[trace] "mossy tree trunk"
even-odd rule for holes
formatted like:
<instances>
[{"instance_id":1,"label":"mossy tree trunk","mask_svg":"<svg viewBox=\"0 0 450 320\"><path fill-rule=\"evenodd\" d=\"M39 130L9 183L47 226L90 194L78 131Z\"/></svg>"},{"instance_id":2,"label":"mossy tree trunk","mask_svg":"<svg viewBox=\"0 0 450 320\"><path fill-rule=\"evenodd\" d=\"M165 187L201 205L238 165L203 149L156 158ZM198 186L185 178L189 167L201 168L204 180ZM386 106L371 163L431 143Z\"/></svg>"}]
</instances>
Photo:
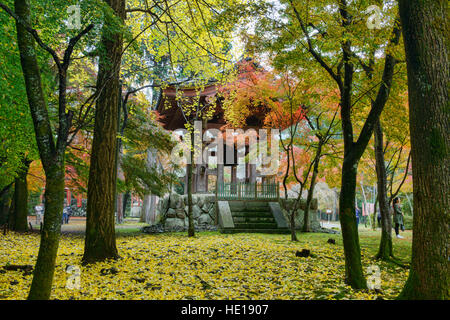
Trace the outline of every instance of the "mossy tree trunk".
<instances>
[{"instance_id":1,"label":"mossy tree trunk","mask_svg":"<svg viewBox=\"0 0 450 320\"><path fill-rule=\"evenodd\" d=\"M17 37L22 71L24 76L26 92L35 131L37 145L46 178L44 222L39 251L28 299L41 300L50 298L56 256L59 243L64 196L65 156L65 150L68 142L69 132L72 122L73 112L66 110L67 71L69 67L74 48L78 41L95 26L91 24L70 40L61 60L55 51L43 42L38 33L31 25L31 13L30 2L26 0L14 0L14 11L0 2L0 7L16 20ZM35 46L35 41L52 56L57 68L59 85L58 90L58 126L56 134L53 134L42 87L41 78Z\"/></svg>"},{"instance_id":2,"label":"mossy tree trunk","mask_svg":"<svg viewBox=\"0 0 450 320\"><path fill-rule=\"evenodd\" d=\"M14 194L13 198L14 204L14 210L10 216L10 221L9 225L11 230L19 232L26 232L28 229L28 223L27 219L28 215L28 189L27 178L30 162L24 159L23 165L20 169L14 183Z\"/></svg>"},{"instance_id":3,"label":"mossy tree trunk","mask_svg":"<svg viewBox=\"0 0 450 320\"><path fill-rule=\"evenodd\" d=\"M57 163L46 170L46 175L51 176L51 179L46 178L45 193L45 207L43 227L41 233L41 241L33 279L28 299L35 300L45 300L50 298L53 277L57 253L61 231L61 224L64 196L65 171L64 166L64 158Z\"/></svg>"},{"instance_id":4,"label":"mossy tree trunk","mask_svg":"<svg viewBox=\"0 0 450 320\"><path fill-rule=\"evenodd\" d=\"M23 73L25 80L27 95L36 134L36 139L40 155L46 175L44 224L42 232L39 251L28 299L48 299L50 296L56 257L59 241L64 195L64 152L57 152L55 146L41 83L41 78L35 50L35 43L33 37L22 24L16 23L17 35ZM15 12L17 16L29 24L31 14L28 0L15 0Z\"/></svg>"},{"instance_id":5,"label":"mossy tree trunk","mask_svg":"<svg viewBox=\"0 0 450 320\"><path fill-rule=\"evenodd\" d=\"M85 245L83 259L83 263L92 263L105 260L118 258L115 233L115 200L117 171L116 158L118 123L119 94L121 61L123 46L123 36L121 31L112 31L111 27L115 22L106 17L101 41L99 67L97 82L97 89L101 91L96 106L93 143L92 144L88 189L87 215ZM105 0L117 17L123 21L125 17L125 0Z\"/></svg>"},{"instance_id":6,"label":"mossy tree trunk","mask_svg":"<svg viewBox=\"0 0 450 320\"><path fill-rule=\"evenodd\" d=\"M375 140L375 153L376 163L378 204L379 203L381 218L381 237L379 250L376 256L377 259L386 260L390 260L393 255L392 240L392 221L389 206L387 192L387 176L383 148L383 133L380 121L376 123L374 134Z\"/></svg>"},{"instance_id":7,"label":"mossy tree trunk","mask_svg":"<svg viewBox=\"0 0 450 320\"><path fill-rule=\"evenodd\" d=\"M449 224L450 220L450 173L449 158L450 124L449 101L449 79L450 69L448 49L449 45L448 0L400 0L399 3L407 62L412 166L413 176L414 208L412 254L412 261L409 276L404 288L399 297L401 299L439 299L448 300L450 296L449 244L450 240Z\"/></svg>"},{"instance_id":8,"label":"mossy tree trunk","mask_svg":"<svg viewBox=\"0 0 450 320\"><path fill-rule=\"evenodd\" d=\"M9 184L9 185L4 187L0 192L0 226L2 226L8 223L8 219L13 197L13 183Z\"/></svg>"},{"instance_id":9,"label":"mossy tree trunk","mask_svg":"<svg viewBox=\"0 0 450 320\"><path fill-rule=\"evenodd\" d=\"M362 266L358 230L356 221L355 208L356 179L357 175L357 168L358 162L350 158L346 158L343 163L341 185L341 191L339 201L339 213L345 257L345 281L353 288L366 288L367 286L363 272Z\"/></svg>"}]
</instances>

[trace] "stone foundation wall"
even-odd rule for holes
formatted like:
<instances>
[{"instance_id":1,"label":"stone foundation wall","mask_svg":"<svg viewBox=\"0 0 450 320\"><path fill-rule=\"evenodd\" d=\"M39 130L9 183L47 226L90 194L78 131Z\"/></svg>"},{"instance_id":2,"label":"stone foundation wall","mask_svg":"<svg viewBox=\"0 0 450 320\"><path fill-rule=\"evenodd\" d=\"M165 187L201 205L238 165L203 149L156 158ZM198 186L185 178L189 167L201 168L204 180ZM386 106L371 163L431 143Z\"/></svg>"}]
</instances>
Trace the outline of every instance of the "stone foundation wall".
<instances>
[{"instance_id":1,"label":"stone foundation wall","mask_svg":"<svg viewBox=\"0 0 450 320\"><path fill-rule=\"evenodd\" d=\"M160 200L157 206L157 215L160 219L159 222L163 225L165 230L170 231L179 231L186 230L188 226L188 199L187 195L181 195L173 193L166 196ZM216 215L215 204L215 194L195 194L192 196L193 206L194 226L200 229L209 230L216 229L214 224Z\"/></svg>"},{"instance_id":2,"label":"stone foundation wall","mask_svg":"<svg viewBox=\"0 0 450 320\"><path fill-rule=\"evenodd\" d=\"M183 231L188 229L188 219L187 214L188 212L187 195L181 195L173 193L162 198L157 205L157 215L158 219L157 223L162 231ZM194 225L197 230L217 230L218 228L215 224L216 215L215 194L195 194L192 196L193 204L193 209ZM315 198L311 204L310 213L310 222L311 230L317 232L321 231L319 219L317 213L317 201ZM280 199L280 206L287 223L289 226L288 211L285 209L293 208L294 203L294 199ZM297 228L301 228L303 225L305 201L301 201L295 219Z\"/></svg>"},{"instance_id":3,"label":"stone foundation wall","mask_svg":"<svg viewBox=\"0 0 450 320\"><path fill-rule=\"evenodd\" d=\"M311 231L316 232L321 232L322 230L317 212L318 207L318 203L317 199L313 199L310 207L309 214L309 219L310 223ZM279 202L288 225L289 227L289 216L290 210L294 208L295 199L288 199L287 201L281 198ZM299 208L296 213L295 221L296 229L299 229L303 227L304 219L304 210L306 206L306 201L301 200L298 206Z\"/></svg>"}]
</instances>

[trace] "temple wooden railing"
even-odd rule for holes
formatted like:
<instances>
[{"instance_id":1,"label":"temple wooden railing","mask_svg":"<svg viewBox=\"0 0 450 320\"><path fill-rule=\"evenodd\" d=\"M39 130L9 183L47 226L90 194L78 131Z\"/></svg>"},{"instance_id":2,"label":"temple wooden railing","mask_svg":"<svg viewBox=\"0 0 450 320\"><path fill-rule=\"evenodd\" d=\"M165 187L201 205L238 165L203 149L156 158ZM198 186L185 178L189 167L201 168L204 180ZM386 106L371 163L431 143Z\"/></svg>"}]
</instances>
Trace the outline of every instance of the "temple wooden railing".
<instances>
[{"instance_id":1,"label":"temple wooden railing","mask_svg":"<svg viewBox=\"0 0 450 320\"><path fill-rule=\"evenodd\" d=\"M275 183L250 183L239 182L235 183L218 183L216 192L218 200L257 200L278 201L279 197L279 185Z\"/></svg>"}]
</instances>

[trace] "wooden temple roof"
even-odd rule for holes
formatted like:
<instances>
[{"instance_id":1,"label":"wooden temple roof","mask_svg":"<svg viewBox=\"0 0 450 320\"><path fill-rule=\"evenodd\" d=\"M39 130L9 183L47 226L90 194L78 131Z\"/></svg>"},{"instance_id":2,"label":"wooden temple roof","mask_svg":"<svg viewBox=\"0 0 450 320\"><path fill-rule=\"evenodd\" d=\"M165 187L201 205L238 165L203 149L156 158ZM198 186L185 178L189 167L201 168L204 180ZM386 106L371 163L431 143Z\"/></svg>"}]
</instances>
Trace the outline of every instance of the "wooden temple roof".
<instances>
[{"instance_id":1,"label":"wooden temple roof","mask_svg":"<svg viewBox=\"0 0 450 320\"><path fill-rule=\"evenodd\" d=\"M185 120L182 111L178 106L176 100L177 92L182 91L182 95L183 99L187 99L196 97L199 90L187 84L183 86L170 85L162 89L162 93L158 102L156 109L160 118L159 120L165 129L172 131L177 129L184 128ZM215 128L223 131L230 127L224 117L224 111L221 98L216 99L217 94L220 88L215 81L210 81L203 89L200 93L200 103L206 103L206 99L212 102L215 98L216 108L213 117L207 123L207 129ZM263 127L263 120L265 116L265 112L260 110L255 112L247 118L247 126L241 129L247 130L249 128L258 129ZM237 67L241 69L240 74L240 81L246 78L249 71L242 66L251 64L250 70L254 70L258 67L250 58L237 64Z\"/></svg>"},{"instance_id":2,"label":"wooden temple roof","mask_svg":"<svg viewBox=\"0 0 450 320\"><path fill-rule=\"evenodd\" d=\"M162 94L158 102L156 110L160 117L159 121L166 130L172 131L177 129L184 128L185 120L181 109L178 107L176 99L177 89L172 85L162 89ZM222 105L217 98L215 112L212 119L208 121L208 128L215 128L220 129L227 124L224 118L224 112L222 108ZM206 103L206 98L214 98L218 92L215 84L210 84L203 89L200 93L200 103ZM196 89L192 88L181 88L183 98L192 98L196 97L198 93Z\"/></svg>"}]
</instances>

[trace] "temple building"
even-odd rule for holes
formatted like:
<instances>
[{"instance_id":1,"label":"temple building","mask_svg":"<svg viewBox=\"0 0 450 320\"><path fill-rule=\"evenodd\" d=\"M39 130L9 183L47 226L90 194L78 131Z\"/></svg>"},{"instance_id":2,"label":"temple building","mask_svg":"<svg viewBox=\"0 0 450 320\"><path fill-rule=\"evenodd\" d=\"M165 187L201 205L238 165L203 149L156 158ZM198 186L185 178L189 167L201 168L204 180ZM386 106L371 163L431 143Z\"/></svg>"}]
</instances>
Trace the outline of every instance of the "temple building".
<instances>
[{"instance_id":1,"label":"temple building","mask_svg":"<svg viewBox=\"0 0 450 320\"><path fill-rule=\"evenodd\" d=\"M184 196L172 191L160 199L157 206L157 213L165 230L176 231L186 230L189 224L188 213L192 209L194 225L202 230L212 230L216 228L225 233L250 232L275 233L289 233L286 207L293 205L293 199L280 199L280 189L277 179L279 155L279 146L278 141L269 144L260 144L267 132L262 131L267 110L264 105L252 106L248 116L243 121L242 127L236 130L226 121L222 88L217 82L211 81L200 89L188 83L167 86L161 90L156 109L159 116L158 120L167 131L176 131L186 129L186 124L193 125L193 119L202 119L193 129L194 143L196 149L201 143L203 160L205 153L217 161L195 161L194 153L192 184L192 208L188 208L188 173L184 178ZM251 59L243 62L250 66L239 73L240 79L245 79L257 66ZM295 221L296 228L302 226L302 203L297 210ZM314 212L311 216L312 229L318 230L321 226ZM202 138L208 138L208 129L213 145L206 145ZM199 110L210 110L199 116L195 113ZM180 135L180 140L185 140L187 131ZM311 211L317 210L316 201ZM191 166L185 163L187 173ZM274 158L277 165L272 166ZM188 147L183 152L190 152ZM202 120L206 113L208 118ZM189 147L188 138L185 142ZM223 141L223 153L221 148Z\"/></svg>"},{"instance_id":2,"label":"temple building","mask_svg":"<svg viewBox=\"0 0 450 320\"><path fill-rule=\"evenodd\" d=\"M206 164L194 164L193 175L193 193L213 193L218 187L220 191L228 186L230 192L238 192L239 185L248 190L250 185L254 186L258 183L273 181L274 177L269 177L260 174L257 170L257 165L248 161L245 163L238 163L238 156L243 157L249 155L251 139L244 139L245 150L238 149L237 138L237 134L230 138L234 141L232 149L225 142L227 141L226 130L231 128L227 123L224 117L224 112L222 102L222 98L218 98L218 86L212 81L199 92L194 88L187 85L183 86L169 86L163 89L156 109L160 116L160 121L165 129L171 131L185 128L186 119L180 106L180 101L196 97L202 105L211 101L215 104L212 117L202 123L202 136L208 129L217 129L221 131L224 143L223 164L219 163L214 166L209 166ZM242 128L245 133L249 129L254 129L256 133L263 127L263 114L259 115L251 115L246 120L246 126ZM216 156L217 150L212 150L210 154L213 158ZM187 173L185 179L185 193L187 193Z\"/></svg>"}]
</instances>

